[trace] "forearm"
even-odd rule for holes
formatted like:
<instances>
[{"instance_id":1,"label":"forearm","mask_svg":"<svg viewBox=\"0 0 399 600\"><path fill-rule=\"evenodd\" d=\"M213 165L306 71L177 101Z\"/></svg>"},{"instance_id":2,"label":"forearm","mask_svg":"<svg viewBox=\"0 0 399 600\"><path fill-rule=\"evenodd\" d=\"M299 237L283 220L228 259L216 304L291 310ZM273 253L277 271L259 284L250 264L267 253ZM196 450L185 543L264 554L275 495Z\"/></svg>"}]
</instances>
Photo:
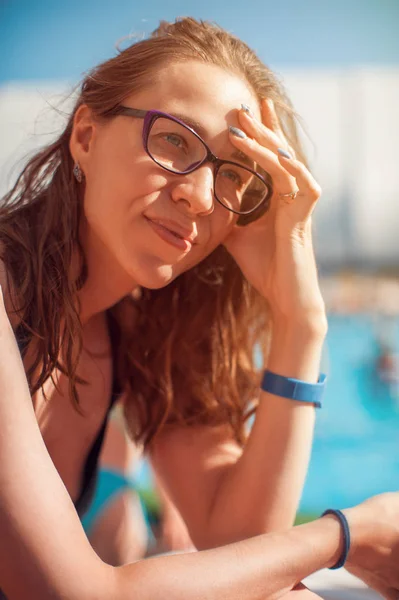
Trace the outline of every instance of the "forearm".
<instances>
[{"instance_id":1,"label":"forearm","mask_svg":"<svg viewBox=\"0 0 399 600\"><path fill-rule=\"evenodd\" d=\"M290 527L293 523L302 491L310 457L316 411L313 406L261 392L255 423L242 454L236 463L227 467L220 476L209 522L209 546L225 543L261 533ZM298 378L310 382L317 382L324 336L307 329L291 328L276 328L266 368L281 375Z\"/></svg>"},{"instance_id":2,"label":"forearm","mask_svg":"<svg viewBox=\"0 0 399 600\"><path fill-rule=\"evenodd\" d=\"M341 551L341 533L339 523L333 518L326 517L312 523L294 528L286 532L264 535L229 545L222 548L195 553L154 558L120 568L117 574L117 598L139 598L143 600L163 600L166 596L172 600L221 600L225 598L231 600L266 600L279 598L289 591L305 577L319 569L331 566L337 561Z\"/></svg>"}]
</instances>

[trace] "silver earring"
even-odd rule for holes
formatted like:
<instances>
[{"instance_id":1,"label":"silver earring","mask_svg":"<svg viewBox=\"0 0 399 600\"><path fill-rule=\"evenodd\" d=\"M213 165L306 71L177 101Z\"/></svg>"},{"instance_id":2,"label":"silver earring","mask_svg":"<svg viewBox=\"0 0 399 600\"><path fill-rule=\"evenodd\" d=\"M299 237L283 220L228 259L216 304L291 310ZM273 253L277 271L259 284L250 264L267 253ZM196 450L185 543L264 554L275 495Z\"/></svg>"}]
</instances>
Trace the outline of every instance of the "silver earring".
<instances>
[{"instance_id":1,"label":"silver earring","mask_svg":"<svg viewBox=\"0 0 399 600\"><path fill-rule=\"evenodd\" d=\"M78 162L76 162L73 169L73 173L78 183L81 183L83 179L83 173Z\"/></svg>"}]
</instances>

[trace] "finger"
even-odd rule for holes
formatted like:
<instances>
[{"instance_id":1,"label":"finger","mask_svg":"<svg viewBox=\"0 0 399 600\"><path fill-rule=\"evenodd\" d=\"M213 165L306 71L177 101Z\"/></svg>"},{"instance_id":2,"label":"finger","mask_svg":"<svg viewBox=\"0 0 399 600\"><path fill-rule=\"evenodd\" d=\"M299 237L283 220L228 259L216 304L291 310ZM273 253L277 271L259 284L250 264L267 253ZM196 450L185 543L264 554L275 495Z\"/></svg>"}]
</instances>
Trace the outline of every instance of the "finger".
<instances>
[{"instance_id":1,"label":"finger","mask_svg":"<svg viewBox=\"0 0 399 600\"><path fill-rule=\"evenodd\" d=\"M247 136L245 133L240 130L238 135L236 129L230 127L230 138L233 144L245 154L251 158L261 167L270 174L274 182L274 186L278 191L291 192L297 190L297 185L294 179L280 161L276 153L262 145L256 140Z\"/></svg>"},{"instance_id":2,"label":"finger","mask_svg":"<svg viewBox=\"0 0 399 600\"><path fill-rule=\"evenodd\" d=\"M321 188L304 164L297 160L293 159L289 159L279 153L278 159L285 168L295 179L298 186L298 190L302 193L306 193L306 196L315 202L320 198L321 192Z\"/></svg>"},{"instance_id":3,"label":"finger","mask_svg":"<svg viewBox=\"0 0 399 600\"><path fill-rule=\"evenodd\" d=\"M294 157L294 149L290 145L281 126L281 122L276 112L274 103L271 98L267 98L262 100L261 104L261 108L262 122L277 135L278 138L282 140L284 144L282 147L290 152Z\"/></svg>"},{"instance_id":4,"label":"finger","mask_svg":"<svg viewBox=\"0 0 399 600\"><path fill-rule=\"evenodd\" d=\"M379 581L379 579L371 577L367 580L363 580L370 588L374 590L379 594L386 600L399 600L399 591L393 588L388 587Z\"/></svg>"},{"instance_id":5,"label":"finger","mask_svg":"<svg viewBox=\"0 0 399 600\"><path fill-rule=\"evenodd\" d=\"M386 600L398 600L399 598L399 591L394 589L395 588L387 588L387 587L380 584L377 584L373 582L364 582L371 588L374 590L379 594Z\"/></svg>"},{"instance_id":6,"label":"finger","mask_svg":"<svg viewBox=\"0 0 399 600\"><path fill-rule=\"evenodd\" d=\"M280 137L284 137L281 127L280 122L276 113L274 103L271 98L266 98L261 100L261 109L262 121L267 127L273 131Z\"/></svg>"},{"instance_id":7,"label":"finger","mask_svg":"<svg viewBox=\"0 0 399 600\"><path fill-rule=\"evenodd\" d=\"M359 568L351 566L346 569L353 575L358 578L370 588L374 590L384 598L387 600L399 600L399 593L398 589L387 586L381 578L372 573L366 572L366 573Z\"/></svg>"},{"instance_id":8,"label":"finger","mask_svg":"<svg viewBox=\"0 0 399 600\"><path fill-rule=\"evenodd\" d=\"M286 194L299 191L301 196L305 196L313 204L318 200L321 194L320 187L308 170L301 162L275 153L261 145L258 141L248 137L237 137L230 129L231 138L235 145L239 148L272 176L277 194Z\"/></svg>"},{"instance_id":9,"label":"finger","mask_svg":"<svg viewBox=\"0 0 399 600\"><path fill-rule=\"evenodd\" d=\"M261 144L275 153L277 153L279 148L286 148L287 144L285 138L281 139L276 133L262 123L253 115L249 114L243 110L239 112L239 120L246 134L255 139Z\"/></svg>"}]
</instances>

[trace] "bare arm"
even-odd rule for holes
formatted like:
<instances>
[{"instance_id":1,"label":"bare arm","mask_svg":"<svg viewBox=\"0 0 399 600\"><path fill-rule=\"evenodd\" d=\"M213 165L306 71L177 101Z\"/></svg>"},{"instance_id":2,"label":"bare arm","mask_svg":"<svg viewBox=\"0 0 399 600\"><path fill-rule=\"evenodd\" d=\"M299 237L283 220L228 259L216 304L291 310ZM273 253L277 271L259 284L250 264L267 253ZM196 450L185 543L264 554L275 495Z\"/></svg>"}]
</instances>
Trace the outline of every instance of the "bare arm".
<instances>
[{"instance_id":1,"label":"bare arm","mask_svg":"<svg viewBox=\"0 0 399 600\"><path fill-rule=\"evenodd\" d=\"M266 600L296 594L305 600L306 591L289 592L303 577L322 567L332 565L338 558L342 545L340 527L333 517L325 517L319 521L279 533L264 535L219 549L186 555L155 558L119 568L108 567L98 558L88 543L68 494L57 473L47 452L37 424L16 343L0 296L0 421L2 425L0 440L0 585L10 600L24 600L28 597L34 600L60 599L77 600L136 600L179 599L192 600ZM356 550L352 562L372 573L376 564L381 574L395 583L397 571L399 532L388 524L399 522L399 501L396 497L386 501L392 512L382 528L377 518L383 513L379 502L349 512Z\"/></svg>"},{"instance_id":2,"label":"bare arm","mask_svg":"<svg viewBox=\"0 0 399 600\"><path fill-rule=\"evenodd\" d=\"M231 432L226 428L173 429L160 435L153 446L151 454L154 466L183 516L197 547L208 548L267 532L286 529L292 526L303 487L310 455L315 417L315 407L262 392L255 421L244 451L231 439ZM311 382L317 382L324 335L303 326L275 330L267 368L277 373Z\"/></svg>"},{"instance_id":3,"label":"bare arm","mask_svg":"<svg viewBox=\"0 0 399 600\"><path fill-rule=\"evenodd\" d=\"M11 600L29 597L33 599L63 598L84 600L88 599L129 598L152 599L162 597L195 599L200 597L218 600L222 597L257 599L267 597L273 590L282 592L297 583L300 577L334 559L339 549L339 526L330 519L302 534L288 533L275 538L263 537L210 552L148 560L117 569L107 566L97 557L87 541L71 500L49 456L36 421L20 357L10 325L0 298L0 421L2 425L0 440L0 586ZM308 534L315 545L320 541L325 552L311 553L306 567L295 574L296 563L302 562L302 553L306 550ZM287 551L297 558L288 570L285 561L276 560L277 556L284 557ZM327 534L327 541L321 542L322 531Z\"/></svg>"},{"instance_id":4,"label":"bare arm","mask_svg":"<svg viewBox=\"0 0 399 600\"><path fill-rule=\"evenodd\" d=\"M307 574L324 567L331 566L340 554L340 526L334 519L326 517L316 522L294 528L287 532L264 535L216 549L189 554L153 558L122 568L118 574L123 598L129 589L130 570L134 570L137 577L136 588L137 597L141 600L162 600L166 597L175 599L198 600L271 600L285 596Z\"/></svg>"},{"instance_id":5,"label":"bare arm","mask_svg":"<svg viewBox=\"0 0 399 600\"><path fill-rule=\"evenodd\" d=\"M312 405L296 402L261 391L255 422L246 445L238 461L221 478L216 490L209 523L212 531L217 530L221 540L229 537L229 524L236 523L236 539L267 532L286 529L293 525L303 488L308 467L312 444L316 410ZM267 366L272 372L310 382L318 380L323 338L309 330L291 329L276 331Z\"/></svg>"}]
</instances>

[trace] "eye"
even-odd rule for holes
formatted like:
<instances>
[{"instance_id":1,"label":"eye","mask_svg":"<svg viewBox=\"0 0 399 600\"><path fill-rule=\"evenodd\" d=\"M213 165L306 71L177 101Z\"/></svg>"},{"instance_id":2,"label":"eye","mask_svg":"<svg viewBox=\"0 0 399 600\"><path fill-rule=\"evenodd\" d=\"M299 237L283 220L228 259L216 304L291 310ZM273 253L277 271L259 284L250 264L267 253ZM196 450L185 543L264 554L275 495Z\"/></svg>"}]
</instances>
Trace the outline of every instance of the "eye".
<instances>
[{"instance_id":1,"label":"eye","mask_svg":"<svg viewBox=\"0 0 399 600\"><path fill-rule=\"evenodd\" d=\"M238 187L242 187L243 183L242 179L238 173L233 170L227 170L227 169L222 171L222 176L227 178L231 180Z\"/></svg>"},{"instance_id":2,"label":"eye","mask_svg":"<svg viewBox=\"0 0 399 600\"><path fill-rule=\"evenodd\" d=\"M180 148L184 149L186 144L185 145L185 140L180 136L176 134L172 133L165 133L163 137L168 142L178 148Z\"/></svg>"}]
</instances>

